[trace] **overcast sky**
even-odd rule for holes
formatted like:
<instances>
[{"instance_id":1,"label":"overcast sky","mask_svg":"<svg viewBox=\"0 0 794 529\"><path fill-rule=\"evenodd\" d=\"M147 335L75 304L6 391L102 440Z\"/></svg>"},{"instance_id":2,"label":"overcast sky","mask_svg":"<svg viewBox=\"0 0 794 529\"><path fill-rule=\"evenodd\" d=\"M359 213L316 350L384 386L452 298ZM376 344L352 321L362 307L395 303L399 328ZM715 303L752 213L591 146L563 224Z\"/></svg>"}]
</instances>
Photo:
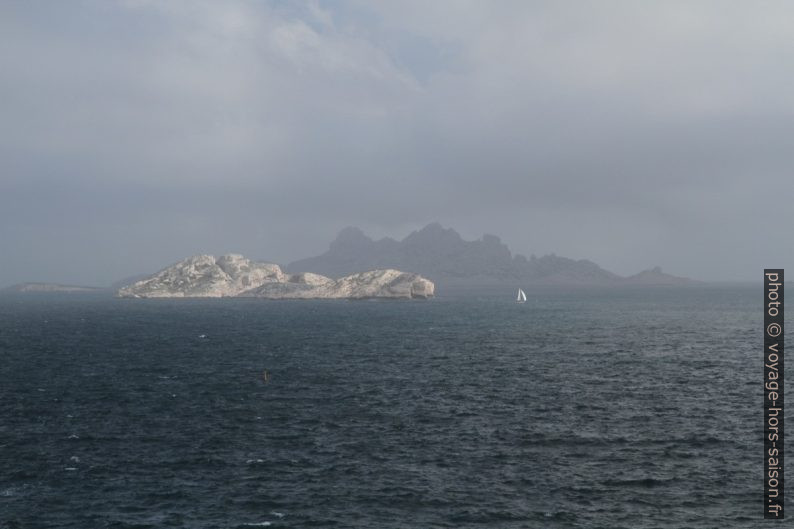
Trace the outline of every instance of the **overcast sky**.
<instances>
[{"instance_id":1,"label":"overcast sky","mask_svg":"<svg viewBox=\"0 0 794 529\"><path fill-rule=\"evenodd\" d=\"M660 264L666 272L703 279L760 280L762 267L784 267L794 262L794 7L788 2L560 2L428 0L383 2L98 1L0 3L0 285L34 280L103 285L129 275L153 271L191 254L233 252L281 263L323 252L340 228L354 224L372 235L400 237L435 220L473 240L488 232L498 235L516 252L587 258L616 273L629 274Z\"/></svg>"}]
</instances>

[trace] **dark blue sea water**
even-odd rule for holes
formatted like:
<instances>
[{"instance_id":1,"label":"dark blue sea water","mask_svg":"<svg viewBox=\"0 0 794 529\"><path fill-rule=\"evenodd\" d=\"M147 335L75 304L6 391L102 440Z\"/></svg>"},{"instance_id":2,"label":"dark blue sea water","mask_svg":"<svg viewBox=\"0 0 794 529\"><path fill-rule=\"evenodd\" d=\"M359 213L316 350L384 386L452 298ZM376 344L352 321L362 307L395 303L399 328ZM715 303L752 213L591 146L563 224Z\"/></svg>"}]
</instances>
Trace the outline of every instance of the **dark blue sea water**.
<instances>
[{"instance_id":1,"label":"dark blue sea water","mask_svg":"<svg viewBox=\"0 0 794 529\"><path fill-rule=\"evenodd\" d=\"M761 286L600 290L527 290L530 302L517 306L512 289L456 291L427 302L272 301L245 299L187 300L125 300L93 295L11 295L0 298L0 528L286 527L395 528L559 528L568 527L641 528L762 527Z\"/></svg>"}]
</instances>

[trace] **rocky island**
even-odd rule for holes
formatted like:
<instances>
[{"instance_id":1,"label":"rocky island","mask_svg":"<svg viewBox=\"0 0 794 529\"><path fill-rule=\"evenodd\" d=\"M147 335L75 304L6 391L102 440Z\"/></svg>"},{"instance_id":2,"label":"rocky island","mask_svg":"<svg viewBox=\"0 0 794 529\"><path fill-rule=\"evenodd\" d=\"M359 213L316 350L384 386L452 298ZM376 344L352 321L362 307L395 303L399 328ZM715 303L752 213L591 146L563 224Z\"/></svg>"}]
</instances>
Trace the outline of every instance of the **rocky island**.
<instances>
[{"instance_id":1,"label":"rocky island","mask_svg":"<svg viewBox=\"0 0 794 529\"><path fill-rule=\"evenodd\" d=\"M273 299L365 299L369 298L426 299L434 296L434 284L420 275L391 269L382 269L356 273L337 279L311 273L287 274L276 264L253 261L237 254L228 254L217 258L211 255L199 255L188 258L162 270L157 273L119 289L117 293L118 297L149 298L201 297L253 297Z\"/></svg>"}]
</instances>

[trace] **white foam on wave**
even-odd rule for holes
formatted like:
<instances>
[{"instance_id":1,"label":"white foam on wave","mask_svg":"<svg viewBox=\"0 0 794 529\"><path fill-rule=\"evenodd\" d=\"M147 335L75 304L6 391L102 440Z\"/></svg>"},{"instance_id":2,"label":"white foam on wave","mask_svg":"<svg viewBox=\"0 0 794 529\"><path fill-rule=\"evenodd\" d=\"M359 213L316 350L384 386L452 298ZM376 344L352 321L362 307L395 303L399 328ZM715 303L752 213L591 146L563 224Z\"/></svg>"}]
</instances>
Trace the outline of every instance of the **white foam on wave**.
<instances>
[{"instance_id":1,"label":"white foam on wave","mask_svg":"<svg viewBox=\"0 0 794 529\"><path fill-rule=\"evenodd\" d=\"M270 526L271 524L271 522L267 521L262 521L264 522L252 523L246 523L243 525L250 526Z\"/></svg>"},{"instance_id":2,"label":"white foam on wave","mask_svg":"<svg viewBox=\"0 0 794 529\"><path fill-rule=\"evenodd\" d=\"M271 511L270 515L271 514L279 518L282 518L286 515L283 513L275 511Z\"/></svg>"}]
</instances>

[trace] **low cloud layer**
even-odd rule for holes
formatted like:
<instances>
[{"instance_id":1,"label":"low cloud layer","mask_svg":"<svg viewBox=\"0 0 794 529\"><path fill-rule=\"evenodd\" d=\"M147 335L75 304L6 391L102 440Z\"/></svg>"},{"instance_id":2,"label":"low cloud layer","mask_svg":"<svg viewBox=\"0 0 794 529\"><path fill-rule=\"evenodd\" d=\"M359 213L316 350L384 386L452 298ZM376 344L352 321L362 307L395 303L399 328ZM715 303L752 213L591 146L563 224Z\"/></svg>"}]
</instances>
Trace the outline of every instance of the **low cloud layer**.
<instances>
[{"instance_id":1,"label":"low cloud layer","mask_svg":"<svg viewBox=\"0 0 794 529\"><path fill-rule=\"evenodd\" d=\"M659 264L668 272L702 279L757 280L762 267L785 266L794 256L790 241L794 123L793 70L786 67L794 53L794 9L788 3L704 2L403 2L154 2L5 3L0 12L0 285L36 279L104 285L127 275L151 271L192 253L235 251L281 263L321 252L340 227L356 224L375 236L401 236L433 220L456 228L468 239L495 232L517 252L588 258L617 273L627 274Z\"/></svg>"}]
</instances>

